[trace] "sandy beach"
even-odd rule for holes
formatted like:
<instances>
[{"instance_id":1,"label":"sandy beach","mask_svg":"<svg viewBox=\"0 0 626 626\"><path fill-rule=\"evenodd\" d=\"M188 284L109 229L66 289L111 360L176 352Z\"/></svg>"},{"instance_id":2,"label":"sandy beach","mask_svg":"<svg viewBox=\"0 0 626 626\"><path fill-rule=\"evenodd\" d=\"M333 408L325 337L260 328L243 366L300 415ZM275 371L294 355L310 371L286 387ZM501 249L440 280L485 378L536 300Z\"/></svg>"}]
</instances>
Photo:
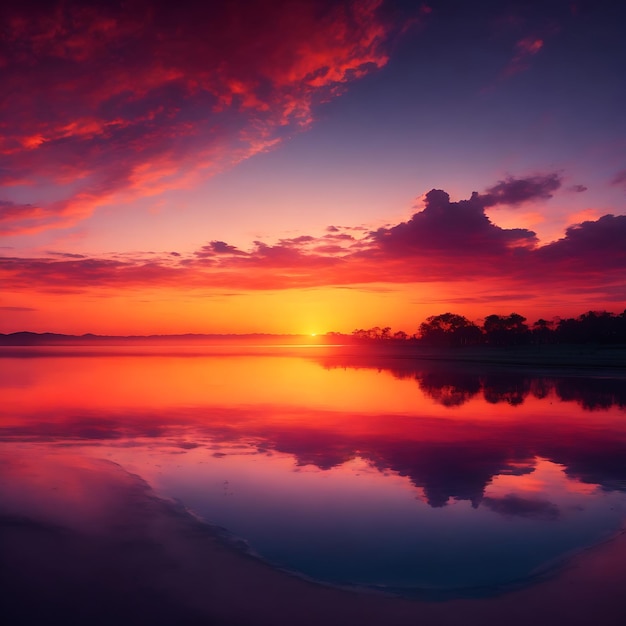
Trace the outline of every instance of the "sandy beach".
<instances>
[{"instance_id":1,"label":"sandy beach","mask_svg":"<svg viewBox=\"0 0 626 626\"><path fill-rule=\"evenodd\" d=\"M622 624L626 616L623 593L626 583L626 537L623 533L574 556L541 580L530 581L519 589L484 597L440 601L407 599L328 587L284 573L224 542L214 528L198 520L180 505L159 498L141 478L108 461L52 455L36 458L17 452L3 456L0 483L0 512L2 551L0 582L5 592L3 623L13 625L42 623L87 624L207 624L242 625L299 624L429 625L508 624ZM20 489L10 477L19 477Z\"/></svg>"}]
</instances>

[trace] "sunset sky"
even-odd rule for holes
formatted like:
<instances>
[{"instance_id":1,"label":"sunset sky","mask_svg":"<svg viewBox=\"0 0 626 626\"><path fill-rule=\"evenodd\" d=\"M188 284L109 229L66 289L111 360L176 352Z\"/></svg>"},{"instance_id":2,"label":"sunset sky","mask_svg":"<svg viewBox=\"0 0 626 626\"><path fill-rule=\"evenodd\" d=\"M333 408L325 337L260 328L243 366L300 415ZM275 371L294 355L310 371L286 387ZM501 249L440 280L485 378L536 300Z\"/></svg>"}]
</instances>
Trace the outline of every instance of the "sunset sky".
<instances>
[{"instance_id":1,"label":"sunset sky","mask_svg":"<svg viewBox=\"0 0 626 626\"><path fill-rule=\"evenodd\" d=\"M22 331L117 334L286 332L299 333L347 332L376 325L414 332L425 317L451 310L477 321L491 313L521 313L530 319L577 315L590 309L620 312L626 308L626 6L607 0L528 1L274 0L77 2L72 0L6 0L0 9L0 332Z\"/></svg>"}]
</instances>

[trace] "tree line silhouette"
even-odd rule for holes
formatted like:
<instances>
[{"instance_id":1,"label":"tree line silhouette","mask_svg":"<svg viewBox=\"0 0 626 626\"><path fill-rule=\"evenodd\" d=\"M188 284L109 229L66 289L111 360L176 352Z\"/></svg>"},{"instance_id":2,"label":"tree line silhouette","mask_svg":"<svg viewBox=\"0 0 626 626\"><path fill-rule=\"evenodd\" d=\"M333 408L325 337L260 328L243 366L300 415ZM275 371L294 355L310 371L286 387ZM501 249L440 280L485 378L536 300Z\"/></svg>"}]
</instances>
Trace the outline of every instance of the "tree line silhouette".
<instances>
[{"instance_id":1,"label":"tree line silhouette","mask_svg":"<svg viewBox=\"0 0 626 626\"><path fill-rule=\"evenodd\" d=\"M540 319L529 325L525 317L515 312L505 316L494 314L486 316L481 326L461 315L449 312L428 317L419 327L417 332L411 335L401 330L392 333L391 327L373 327L369 329L357 329L352 332L352 337L358 341L390 341L403 342L410 341L436 346L454 347L484 345L503 346L558 344L583 344L587 343L614 344L626 343L626 310L620 314L603 311L589 311L574 318L556 318L552 320Z\"/></svg>"}]
</instances>

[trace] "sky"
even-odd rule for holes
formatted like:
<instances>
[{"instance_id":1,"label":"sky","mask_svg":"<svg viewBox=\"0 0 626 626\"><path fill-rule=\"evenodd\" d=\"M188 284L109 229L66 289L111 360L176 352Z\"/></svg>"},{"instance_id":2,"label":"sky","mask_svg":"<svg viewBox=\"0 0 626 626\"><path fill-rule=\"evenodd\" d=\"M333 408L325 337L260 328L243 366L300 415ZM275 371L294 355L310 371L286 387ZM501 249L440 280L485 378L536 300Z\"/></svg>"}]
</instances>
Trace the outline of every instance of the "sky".
<instances>
[{"instance_id":1,"label":"sky","mask_svg":"<svg viewBox=\"0 0 626 626\"><path fill-rule=\"evenodd\" d=\"M0 330L113 334L208 333L319 333L382 326L413 333L427 316L453 311L478 322L488 314L521 313L530 321L575 316L589 310L623 311L626 307L626 77L625 6L610 1L478 2L375 0L229 0L222 2L7 0L0 9Z\"/></svg>"}]
</instances>

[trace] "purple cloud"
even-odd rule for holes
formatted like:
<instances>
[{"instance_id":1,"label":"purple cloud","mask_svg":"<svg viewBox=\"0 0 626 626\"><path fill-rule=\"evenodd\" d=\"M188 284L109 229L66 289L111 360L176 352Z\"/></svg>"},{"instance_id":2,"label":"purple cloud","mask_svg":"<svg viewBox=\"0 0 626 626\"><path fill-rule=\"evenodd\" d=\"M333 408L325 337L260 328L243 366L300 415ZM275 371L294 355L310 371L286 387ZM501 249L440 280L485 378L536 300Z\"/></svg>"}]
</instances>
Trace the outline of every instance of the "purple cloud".
<instances>
[{"instance_id":1,"label":"purple cloud","mask_svg":"<svg viewBox=\"0 0 626 626\"><path fill-rule=\"evenodd\" d=\"M47 255L69 259L82 259L87 258L86 256L81 254L64 252L52 251L47 251L46 253Z\"/></svg>"},{"instance_id":2,"label":"purple cloud","mask_svg":"<svg viewBox=\"0 0 626 626\"><path fill-rule=\"evenodd\" d=\"M619 172L613 177L611 181L611 185L616 186L622 186L626 189L626 169Z\"/></svg>"},{"instance_id":3,"label":"purple cloud","mask_svg":"<svg viewBox=\"0 0 626 626\"><path fill-rule=\"evenodd\" d=\"M200 258L213 257L223 255L247 256L247 253L244 252L233 246L222 241L214 240L209 243L196 252L195 255Z\"/></svg>"},{"instance_id":4,"label":"purple cloud","mask_svg":"<svg viewBox=\"0 0 626 626\"><path fill-rule=\"evenodd\" d=\"M424 210L414 214L410 220L388 228L380 228L371 234L371 239L376 249L387 255L396 256L407 256L435 251L439 251L455 257L478 251L482 255L500 254L513 247L525 247L534 246L537 241L535 233L525 229L503 229L493 224L483 210L488 204L483 196L473 193L470 199L451 203L448 193L434 189L426 194Z\"/></svg>"},{"instance_id":5,"label":"purple cloud","mask_svg":"<svg viewBox=\"0 0 626 626\"><path fill-rule=\"evenodd\" d=\"M528 201L550 199L555 191L561 187L561 179L559 175L555 173L550 174L540 175L522 178L509 177L493 186L487 189L485 194L481 194L485 207L500 205L516 206Z\"/></svg>"},{"instance_id":6,"label":"purple cloud","mask_svg":"<svg viewBox=\"0 0 626 626\"><path fill-rule=\"evenodd\" d=\"M588 190L588 189L589 188L584 185L580 184L576 184L569 187L568 190L569 191L576 193L582 193Z\"/></svg>"},{"instance_id":7,"label":"purple cloud","mask_svg":"<svg viewBox=\"0 0 626 626\"><path fill-rule=\"evenodd\" d=\"M535 255L540 259L552 262L569 263L575 271L601 271L611 269L626 268L626 216L606 215L595 221L588 221L568 227L564 237L537 250Z\"/></svg>"}]
</instances>

